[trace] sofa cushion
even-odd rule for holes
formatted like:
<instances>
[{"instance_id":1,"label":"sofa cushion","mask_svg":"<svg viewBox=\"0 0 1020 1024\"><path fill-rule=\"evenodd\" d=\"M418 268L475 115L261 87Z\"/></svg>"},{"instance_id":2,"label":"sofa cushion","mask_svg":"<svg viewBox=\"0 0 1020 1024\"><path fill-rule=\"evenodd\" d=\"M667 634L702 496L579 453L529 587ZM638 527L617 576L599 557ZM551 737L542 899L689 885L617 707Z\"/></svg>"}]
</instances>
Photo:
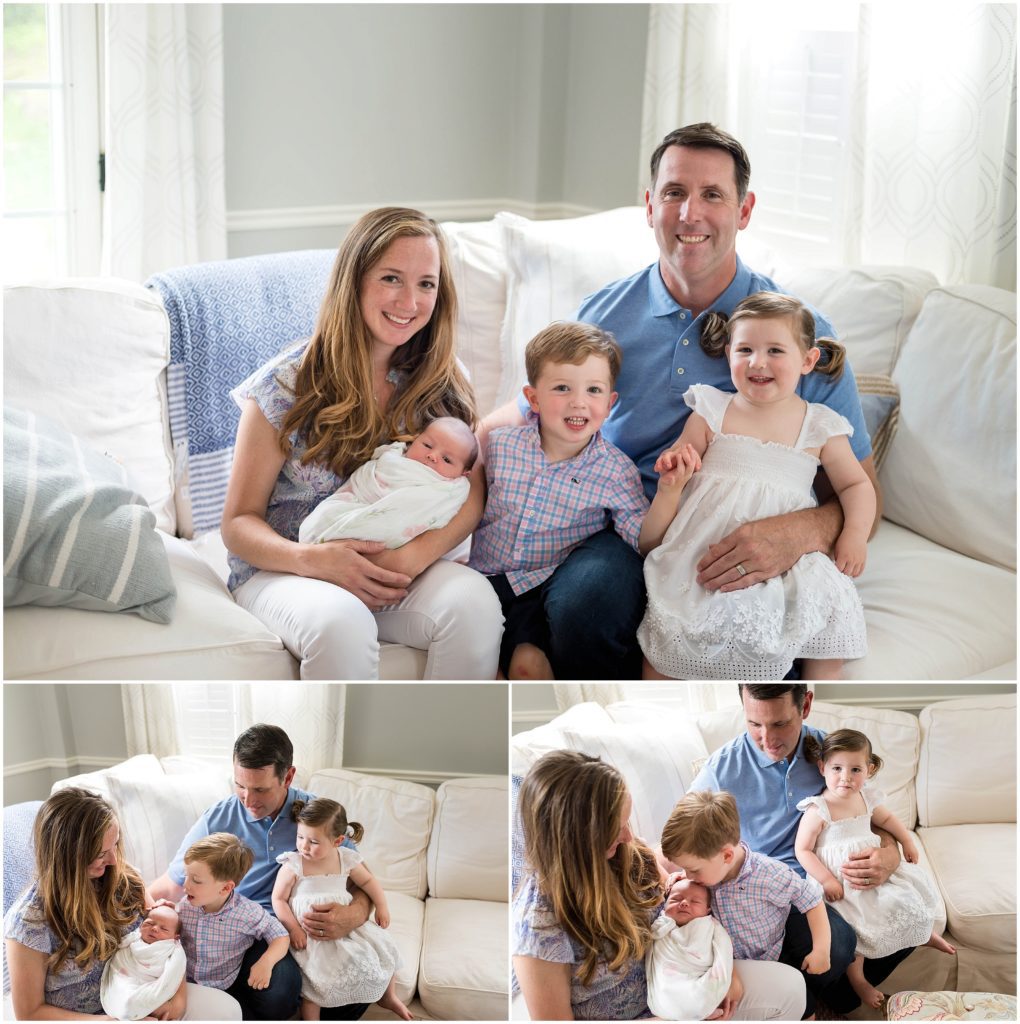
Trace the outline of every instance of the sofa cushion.
<instances>
[{"instance_id":1,"label":"sofa cushion","mask_svg":"<svg viewBox=\"0 0 1020 1024\"><path fill-rule=\"evenodd\" d=\"M937 288L928 295L892 375L901 390L900 423L881 476L885 517L958 552L1013 569L1016 564L1016 294L975 284Z\"/></svg>"},{"instance_id":2,"label":"sofa cushion","mask_svg":"<svg viewBox=\"0 0 1020 1024\"><path fill-rule=\"evenodd\" d=\"M437 1019L460 1020L506 1020L508 1007L508 903L483 901L430 898L425 905L424 941L418 981L419 999L428 1013Z\"/></svg>"},{"instance_id":3,"label":"sofa cushion","mask_svg":"<svg viewBox=\"0 0 1020 1024\"><path fill-rule=\"evenodd\" d=\"M571 727L586 731L596 730L612 721L605 708L593 701L585 701L571 706L552 721L525 732L511 736L511 756L512 774L524 777L532 764L545 754L565 747L563 732L565 728Z\"/></svg>"},{"instance_id":4,"label":"sofa cushion","mask_svg":"<svg viewBox=\"0 0 1020 1024\"><path fill-rule=\"evenodd\" d=\"M1016 694L969 697L935 703L922 709L919 719L921 741L917 786L920 823L925 826L944 826L998 822L1016 822L1017 796ZM980 756L961 756L961 752L980 752Z\"/></svg>"},{"instance_id":5,"label":"sofa cushion","mask_svg":"<svg viewBox=\"0 0 1020 1024\"><path fill-rule=\"evenodd\" d=\"M8 402L46 416L74 432L94 448L111 454L126 466L156 517L157 527L172 534L175 530L173 460L169 437L165 371L169 358L168 320L157 297L133 282L109 278L71 280L6 288L4 304L4 399Z\"/></svg>"},{"instance_id":6,"label":"sofa cushion","mask_svg":"<svg viewBox=\"0 0 1020 1024\"><path fill-rule=\"evenodd\" d=\"M108 800L112 799L109 786L109 779L114 776L125 778L140 778L150 780L157 780L164 777L164 770L159 759L151 754L141 754L129 758L110 767L93 772L83 773L57 781L51 788L51 794L68 787L79 787L89 789L100 794Z\"/></svg>"},{"instance_id":7,"label":"sofa cushion","mask_svg":"<svg viewBox=\"0 0 1020 1024\"><path fill-rule=\"evenodd\" d=\"M4 677L10 679L297 679L297 665L278 638L249 613L236 605L214 571L182 540L162 534L179 596L174 619L168 626L144 621L134 616L115 616L67 608L15 608L5 610L4 647Z\"/></svg>"},{"instance_id":8,"label":"sofa cushion","mask_svg":"<svg viewBox=\"0 0 1020 1024\"><path fill-rule=\"evenodd\" d=\"M507 901L508 780L506 776L448 780L441 784L436 792L436 811L427 852L428 894L432 897Z\"/></svg>"},{"instance_id":9,"label":"sofa cushion","mask_svg":"<svg viewBox=\"0 0 1020 1024\"><path fill-rule=\"evenodd\" d=\"M920 828L918 833L945 902L949 932L967 947L996 952L1016 952L1016 829L1014 824L974 824Z\"/></svg>"},{"instance_id":10,"label":"sofa cushion","mask_svg":"<svg viewBox=\"0 0 1020 1024\"><path fill-rule=\"evenodd\" d=\"M813 268L794 271L782 275L779 282L786 289L822 312L836 329L839 340L847 347L849 360L855 374L892 374L904 342L921 309L926 294L938 285L937 279L928 271L903 267L861 267L857 268Z\"/></svg>"},{"instance_id":11,"label":"sofa cushion","mask_svg":"<svg viewBox=\"0 0 1020 1024\"><path fill-rule=\"evenodd\" d=\"M416 990L424 928L425 904L420 900L401 892L386 892L392 921L386 933L396 943L401 957L402 965L396 972L396 989L398 997L406 1003L410 1001Z\"/></svg>"},{"instance_id":12,"label":"sofa cushion","mask_svg":"<svg viewBox=\"0 0 1020 1024\"><path fill-rule=\"evenodd\" d=\"M435 792L426 786L380 776L372 776L339 769L330 769L316 772L309 781L309 790L316 795L336 800L345 806L349 820L361 822L366 832L358 845L368 867L388 892L398 892L420 899L425 897L427 889L426 850L435 815Z\"/></svg>"},{"instance_id":13,"label":"sofa cushion","mask_svg":"<svg viewBox=\"0 0 1020 1024\"><path fill-rule=\"evenodd\" d=\"M161 625L171 621L177 594L164 548L156 532L154 513L128 483L124 467L65 429L34 413L8 407L4 410L4 607L31 604L109 612L129 612Z\"/></svg>"},{"instance_id":14,"label":"sofa cushion","mask_svg":"<svg viewBox=\"0 0 1020 1024\"><path fill-rule=\"evenodd\" d=\"M884 519L875 537L869 543L869 558L863 574L856 582L865 610L869 652L864 658L846 662L843 674L849 679L964 679L986 674L990 678L1015 679L1016 575L1010 571L960 554Z\"/></svg>"},{"instance_id":15,"label":"sofa cushion","mask_svg":"<svg viewBox=\"0 0 1020 1024\"><path fill-rule=\"evenodd\" d=\"M874 785L886 794L885 804L909 829L913 829L917 819L917 809L914 788L914 780L917 769L920 734L917 718L910 713L887 709L834 704L816 700L809 714L809 724L828 733L843 728L858 730L868 736L874 752L883 759L883 766L874 778Z\"/></svg>"}]
</instances>

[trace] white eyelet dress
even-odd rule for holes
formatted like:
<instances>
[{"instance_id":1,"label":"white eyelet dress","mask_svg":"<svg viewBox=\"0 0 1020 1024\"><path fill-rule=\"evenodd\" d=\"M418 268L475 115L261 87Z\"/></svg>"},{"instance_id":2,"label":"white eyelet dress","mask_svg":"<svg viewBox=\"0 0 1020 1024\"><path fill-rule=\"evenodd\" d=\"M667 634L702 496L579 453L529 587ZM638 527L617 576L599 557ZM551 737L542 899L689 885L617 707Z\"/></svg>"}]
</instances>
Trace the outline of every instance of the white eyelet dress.
<instances>
[{"instance_id":1,"label":"white eyelet dress","mask_svg":"<svg viewBox=\"0 0 1020 1024\"><path fill-rule=\"evenodd\" d=\"M852 580L839 571L830 558L819 552L804 554L787 573L745 589L728 593L711 592L696 582L696 565L707 549L743 523L816 506L812 487L820 461L804 449L822 447L829 438L854 430L847 420L824 405L809 403L799 437L793 447L720 431L732 395L707 385L695 385L684 394L685 402L706 420L714 435L702 460L702 467L686 485L677 514L659 546L648 555L643 566L649 603L637 635L643 652L655 670L677 679L783 679L795 658L848 659L863 657L867 650L863 607Z\"/></svg>"}]
</instances>

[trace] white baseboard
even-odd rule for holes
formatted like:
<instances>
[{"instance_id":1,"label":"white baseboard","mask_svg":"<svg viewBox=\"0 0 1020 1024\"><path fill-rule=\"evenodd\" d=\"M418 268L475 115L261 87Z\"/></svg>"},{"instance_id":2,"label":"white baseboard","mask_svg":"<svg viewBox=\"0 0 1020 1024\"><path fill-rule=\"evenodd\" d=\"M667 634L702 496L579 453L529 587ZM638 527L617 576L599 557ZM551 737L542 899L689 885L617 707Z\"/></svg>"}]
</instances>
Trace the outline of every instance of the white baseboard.
<instances>
[{"instance_id":1,"label":"white baseboard","mask_svg":"<svg viewBox=\"0 0 1020 1024\"><path fill-rule=\"evenodd\" d=\"M478 773L439 771L419 769L405 769L352 766L344 765L345 770L367 775L384 777L432 786L437 786L446 781L456 779L475 778L479 777Z\"/></svg>"},{"instance_id":2,"label":"white baseboard","mask_svg":"<svg viewBox=\"0 0 1020 1024\"><path fill-rule=\"evenodd\" d=\"M82 773L87 771L102 770L121 762L124 758L113 758L93 756L79 756L74 758L60 758L54 757L38 759L5 765L3 771L4 778L22 775L47 770L57 770L63 772L65 777Z\"/></svg>"},{"instance_id":3,"label":"white baseboard","mask_svg":"<svg viewBox=\"0 0 1020 1024\"><path fill-rule=\"evenodd\" d=\"M345 204L227 211L227 232L278 230L299 228L348 227L364 214L385 204L374 203L370 204ZM436 221L481 221L491 219L498 211L507 211L535 220L563 219L599 212L591 207L565 203L531 203L509 198L486 198L475 200L426 200L399 204L424 211Z\"/></svg>"}]
</instances>

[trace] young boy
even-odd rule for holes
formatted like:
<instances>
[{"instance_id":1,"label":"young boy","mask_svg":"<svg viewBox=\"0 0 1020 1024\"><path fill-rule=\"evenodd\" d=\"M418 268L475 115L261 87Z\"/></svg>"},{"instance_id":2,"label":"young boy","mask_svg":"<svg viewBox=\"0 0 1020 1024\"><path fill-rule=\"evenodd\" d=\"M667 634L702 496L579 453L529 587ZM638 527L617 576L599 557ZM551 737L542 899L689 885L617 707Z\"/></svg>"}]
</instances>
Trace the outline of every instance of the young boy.
<instances>
[{"instance_id":1,"label":"young boy","mask_svg":"<svg viewBox=\"0 0 1020 1024\"><path fill-rule=\"evenodd\" d=\"M494 428L483 447L488 496L482 519L474 534L469 565L488 576L503 606L505 625L500 654L500 670L509 679L554 678L549 658L550 639L544 609L548 580L574 547L611 524L635 550L648 505L637 468L625 454L602 437L599 431L617 397L613 389L623 355L612 336L594 325L557 321L539 333L527 344L525 359L528 384L523 390L531 411L526 426Z\"/></svg>"},{"instance_id":2,"label":"young boy","mask_svg":"<svg viewBox=\"0 0 1020 1024\"><path fill-rule=\"evenodd\" d=\"M266 989L269 985L274 965L287 954L290 942L286 927L258 904L234 891L251 866L255 857L249 847L230 833L213 833L191 845L185 856L184 898L176 905L181 921L181 941L187 957L188 981L227 991L244 984L238 975L245 953L256 939L269 943L266 951L253 965L246 982L252 989Z\"/></svg>"},{"instance_id":3,"label":"young boy","mask_svg":"<svg viewBox=\"0 0 1020 1024\"><path fill-rule=\"evenodd\" d=\"M670 870L683 869L686 877L709 888L713 915L721 922L732 942L734 960L782 960L787 918L792 906L805 915L812 939L812 951L795 967L812 976L829 972L831 935L821 886L811 878L804 879L782 862L751 851L740 839L740 817L734 797L726 792L696 791L688 793L676 804L662 831L661 848ZM813 997L808 990L808 1014L813 1015Z\"/></svg>"}]
</instances>

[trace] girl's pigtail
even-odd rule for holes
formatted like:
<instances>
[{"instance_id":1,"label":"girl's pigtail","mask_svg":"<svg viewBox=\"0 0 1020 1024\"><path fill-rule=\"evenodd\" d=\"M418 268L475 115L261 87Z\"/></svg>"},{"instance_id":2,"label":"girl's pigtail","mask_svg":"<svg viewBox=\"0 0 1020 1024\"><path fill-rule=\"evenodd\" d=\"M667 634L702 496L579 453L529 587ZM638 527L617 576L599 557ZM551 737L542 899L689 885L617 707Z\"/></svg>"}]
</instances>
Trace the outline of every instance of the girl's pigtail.
<instances>
[{"instance_id":1,"label":"girl's pigtail","mask_svg":"<svg viewBox=\"0 0 1020 1024\"><path fill-rule=\"evenodd\" d=\"M359 822L348 822L348 832L352 840L356 843L360 842L362 840L364 833L364 828Z\"/></svg>"},{"instance_id":2,"label":"girl's pigtail","mask_svg":"<svg viewBox=\"0 0 1020 1024\"><path fill-rule=\"evenodd\" d=\"M295 800L292 805L290 816L292 821L296 822L299 820L299 816L304 807L306 806L307 802L303 800Z\"/></svg>"},{"instance_id":3,"label":"girl's pigtail","mask_svg":"<svg viewBox=\"0 0 1020 1024\"><path fill-rule=\"evenodd\" d=\"M821 745L817 739L812 734L806 734L803 743L803 751L805 760L813 764L818 762L821 758Z\"/></svg>"},{"instance_id":4,"label":"girl's pigtail","mask_svg":"<svg viewBox=\"0 0 1020 1024\"><path fill-rule=\"evenodd\" d=\"M870 763L873 768L873 774L878 772L881 768L883 764L883 760L871 750L870 757Z\"/></svg>"},{"instance_id":5,"label":"girl's pigtail","mask_svg":"<svg viewBox=\"0 0 1020 1024\"><path fill-rule=\"evenodd\" d=\"M815 366L815 370L820 373L831 377L835 380L841 375L844 367L846 356L845 346L833 339L824 337L815 340L815 346L821 350L823 358L819 359Z\"/></svg>"},{"instance_id":6,"label":"girl's pigtail","mask_svg":"<svg viewBox=\"0 0 1020 1024\"><path fill-rule=\"evenodd\" d=\"M712 312L707 315L701 330L700 344L704 352L710 357L717 358L724 356L725 352L725 347L728 341L727 323L728 317L724 314L717 312Z\"/></svg>"}]
</instances>

